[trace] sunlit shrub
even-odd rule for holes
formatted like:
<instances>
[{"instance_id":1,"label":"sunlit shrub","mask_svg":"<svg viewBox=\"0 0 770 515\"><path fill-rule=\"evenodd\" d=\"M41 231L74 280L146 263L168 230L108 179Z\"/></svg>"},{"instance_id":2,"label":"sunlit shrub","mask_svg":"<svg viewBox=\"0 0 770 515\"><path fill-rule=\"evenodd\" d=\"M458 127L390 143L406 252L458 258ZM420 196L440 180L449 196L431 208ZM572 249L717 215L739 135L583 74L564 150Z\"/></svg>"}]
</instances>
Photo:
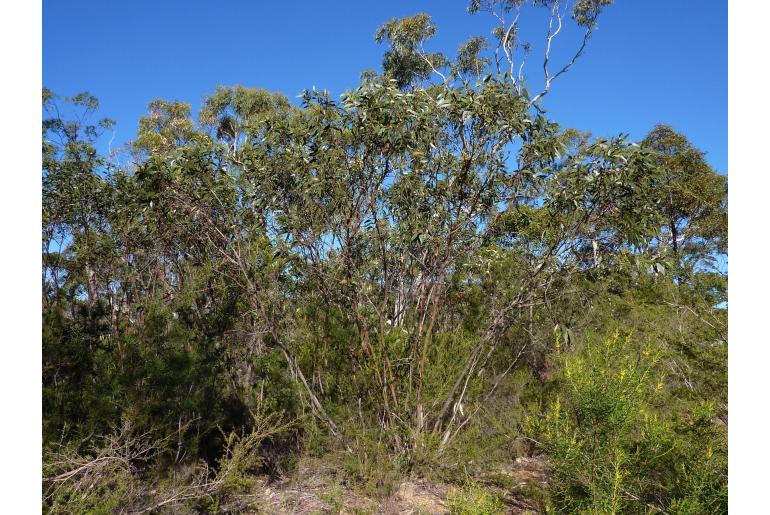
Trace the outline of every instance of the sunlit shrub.
<instances>
[{"instance_id":1,"label":"sunlit shrub","mask_svg":"<svg viewBox=\"0 0 770 515\"><path fill-rule=\"evenodd\" d=\"M557 393L543 416L529 419L529 429L538 446L548 457L552 469L551 502L555 512L617 513L621 512L672 511L680 513L720 513L726 510L726 448L722 430L713 422L713 412L705 405L694 405L685 417L671 411L672 402L666 403L665 376L660 359L660 352L653 346L636 346L632 340L617 335L589 344L562 358Z\"/></svg>"}]
</instances>

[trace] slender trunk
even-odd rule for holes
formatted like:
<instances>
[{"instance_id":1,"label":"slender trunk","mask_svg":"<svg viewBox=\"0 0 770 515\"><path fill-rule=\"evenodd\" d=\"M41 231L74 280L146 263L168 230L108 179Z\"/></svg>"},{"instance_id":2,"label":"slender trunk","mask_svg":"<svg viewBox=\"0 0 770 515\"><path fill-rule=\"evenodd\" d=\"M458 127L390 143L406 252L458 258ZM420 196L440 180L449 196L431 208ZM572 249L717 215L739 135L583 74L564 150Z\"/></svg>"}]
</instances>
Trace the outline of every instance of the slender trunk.
<instances>
[{"instance_id":1,"label":"slender trunk","mask_svg":"<svg viewBox=\"0 0 770 515\"><path fill-rule=\"evenodd\" d=\"M97 296L97 285L96 274L89 262L85 266L88 300L89 307L93 306L96 300Z\"/></svg>"},{"instance_id":2,"label":"slender trunk","mask_svg":"<svg viewBox=\"0 0 770 515\"><path fill-rule=\"evenodd\" d=\"M675 222L672 218L669 225L670 229L672 238L672 243L673 249L675 256L678 255L678 230Z\"/></svg>"}]
</instances>

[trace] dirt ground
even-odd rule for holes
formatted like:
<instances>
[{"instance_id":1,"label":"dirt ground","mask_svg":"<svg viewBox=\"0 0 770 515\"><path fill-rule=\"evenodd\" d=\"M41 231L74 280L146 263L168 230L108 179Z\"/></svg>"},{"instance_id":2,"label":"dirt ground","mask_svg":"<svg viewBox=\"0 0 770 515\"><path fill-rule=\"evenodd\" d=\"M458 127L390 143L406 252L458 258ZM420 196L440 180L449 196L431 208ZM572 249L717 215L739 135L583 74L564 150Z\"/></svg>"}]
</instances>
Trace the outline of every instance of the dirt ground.
<instances>
[{"instance_id":1,"label":"dirt ground","mask_svg":"<svg viewBox=\"0 0 770 515\"><path fill-rule=\"evenodd\" d=\"M300 463L296 472L291 479L273 482L261 480L254 493L242 499L246 505L259 506L259 512L278 515L301 514L335 514L438 515L450 513L448 498L453 485L431 482L421 479L408 480L401 483L390 496L375 498L345 486L337 477L336 472L316 462ZM506 512L512 514L539 513L537 498L532 497L532 492L543 488L547 483L547 471L541 459L520 457L509 465L500 469L487 480L496 491L500 492L506 506ZM243 505L240 509L234 507L233 511L242 513L251 511Z\"/></svg>"}]
</instances>

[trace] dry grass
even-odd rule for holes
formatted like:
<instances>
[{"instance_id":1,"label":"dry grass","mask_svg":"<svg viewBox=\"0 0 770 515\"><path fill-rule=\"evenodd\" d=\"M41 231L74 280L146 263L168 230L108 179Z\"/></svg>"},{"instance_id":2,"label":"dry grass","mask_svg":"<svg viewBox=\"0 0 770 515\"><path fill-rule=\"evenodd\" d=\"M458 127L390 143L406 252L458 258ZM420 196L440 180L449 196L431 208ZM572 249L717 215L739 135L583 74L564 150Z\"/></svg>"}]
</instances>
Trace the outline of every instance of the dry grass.
<instances>
[{"instance_id":1,"label":"dry grass","mask_svg":"<svg viewBox=\"0 0 770 515\"><path fill-rule=\"evenodd\" d=\"M252 494L246 496L265 513L280 515L330 514L439 515L451 513L448 499L455 487L446 483L432 482L422 479L406 479L399 484L390 495L378 497L365 492L359 487L347 481L344 472L317 458L306 458L300 461L292 477L271 484L267 479L260 479ZM547 484L547 469L541 459L522 457L481 480L479 484L488 486L491 491L499 494L505 505L505 513L536 513L542 510L540 493Z\"/></svg>"}]
</instances>

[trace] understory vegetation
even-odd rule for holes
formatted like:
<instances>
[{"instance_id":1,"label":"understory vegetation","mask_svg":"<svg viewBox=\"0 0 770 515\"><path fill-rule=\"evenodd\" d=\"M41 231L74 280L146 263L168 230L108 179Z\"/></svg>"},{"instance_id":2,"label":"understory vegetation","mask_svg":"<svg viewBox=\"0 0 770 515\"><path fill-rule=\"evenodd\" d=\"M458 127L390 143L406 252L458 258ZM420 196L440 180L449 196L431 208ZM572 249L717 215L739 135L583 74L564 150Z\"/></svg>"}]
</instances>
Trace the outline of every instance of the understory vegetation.
<instances>
[{"instance_id":1,"label":"understory vegetation","mask_svg":"<svg viewBox=\"0 0 770 515\"><path fill-rule=\"evenodd\" d=\"M335 479L321 493L329 510L347 510L341 488L383 503L409 478L447 485L444 507L453 513L503 513L513 508L543 513L725 513L727 509L727 178L715 172L684 135L661 123L639 142L625 136L599 137L559 124L546 113L548 93L581 57L609 0L551 1L473 1L468 10L495 23L491 38L471 37L452 58L423 50L437 29L426 14L388 21L375 34L386 48L381 71L363 72L360 85L336 99L323 91L307 90L295 104L282 94L241 86L216 88L196 115L183 101L153 100L131 143L110 155L98 151L113 122L98 117L98 101L86 92L65 99L43 89L42 258L43 508L46 513L158 513L277 512L265 505L259 492L312 467ZM544 66L518 30L529 12L548 14ZM580 37L564 63L549 54L563 24ZM516 463L539 463L538 481L522 481Z\"/></svg>"}]
</instances>

